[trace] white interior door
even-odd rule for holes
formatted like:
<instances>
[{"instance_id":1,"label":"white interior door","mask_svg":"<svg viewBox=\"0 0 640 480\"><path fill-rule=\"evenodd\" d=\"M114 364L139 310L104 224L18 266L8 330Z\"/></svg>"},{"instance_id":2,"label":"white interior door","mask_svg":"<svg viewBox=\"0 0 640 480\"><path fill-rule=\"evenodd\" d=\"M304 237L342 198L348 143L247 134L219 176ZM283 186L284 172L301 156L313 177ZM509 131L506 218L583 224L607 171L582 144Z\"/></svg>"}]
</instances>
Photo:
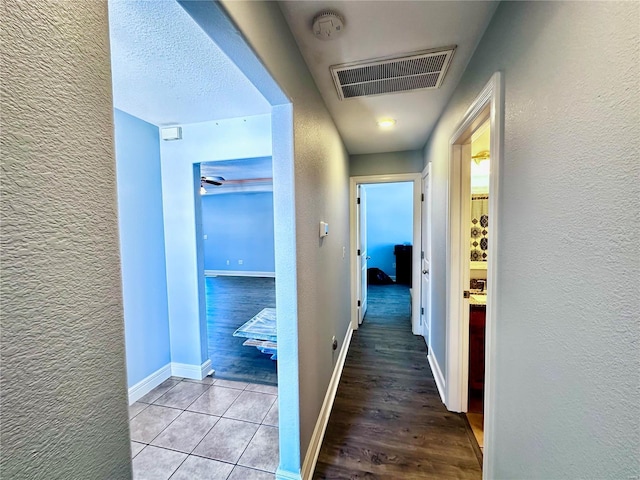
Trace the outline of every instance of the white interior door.
<instances>
[{"instance_id":1,"label":"white interior door","mask_svg":"<svg viewBox=\"0 0 640 480\"><path fill-rule=\"evenodd\" d=\"M361 324L366 314L367 306L367 301L368 281L367 277L368 261L369 257L367 253L367 237L366 233L367 229L366 210L366 187L359 185L358 188L358 249L360 264L360 270L359 295L358 299L359 303L358 322Z\"/></svg>"},{"instance_id":2,"label":"white interior door","mask_svg":"<svg viewBox=\"0 0 640 480\"><path fill-rule=\"evenodd\" d=\"M430 305L431 299L430 283L431 237L430 220L431 216L430 177L430 171L431 165L429 164L422 181L423 200L421 204L421 273L421 316L422 334L430 350L431 347L430 335L431 313Z\"/></svg>"}]
</instances>

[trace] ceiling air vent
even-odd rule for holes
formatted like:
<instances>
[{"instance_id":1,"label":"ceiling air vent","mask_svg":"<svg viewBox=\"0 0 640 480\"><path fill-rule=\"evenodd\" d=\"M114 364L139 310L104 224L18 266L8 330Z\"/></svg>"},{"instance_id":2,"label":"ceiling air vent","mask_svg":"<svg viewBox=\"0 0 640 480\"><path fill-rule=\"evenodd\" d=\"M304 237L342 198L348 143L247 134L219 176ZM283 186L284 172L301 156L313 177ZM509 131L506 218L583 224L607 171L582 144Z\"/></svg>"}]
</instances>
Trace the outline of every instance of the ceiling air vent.
<instances>
[{"instance_id":1,"label":"ceiling air vent","mask_svg":"<svg viewBox=\"0 0 640 480\"><path fill-rule=\"evenodd\" d=\"M456 46L417 52L399 57L390 57L363 61L331 66L330 69L340 100L357 97L370 96L414 90L439 88L450 65Z\"/></svg>"}]
</instances>

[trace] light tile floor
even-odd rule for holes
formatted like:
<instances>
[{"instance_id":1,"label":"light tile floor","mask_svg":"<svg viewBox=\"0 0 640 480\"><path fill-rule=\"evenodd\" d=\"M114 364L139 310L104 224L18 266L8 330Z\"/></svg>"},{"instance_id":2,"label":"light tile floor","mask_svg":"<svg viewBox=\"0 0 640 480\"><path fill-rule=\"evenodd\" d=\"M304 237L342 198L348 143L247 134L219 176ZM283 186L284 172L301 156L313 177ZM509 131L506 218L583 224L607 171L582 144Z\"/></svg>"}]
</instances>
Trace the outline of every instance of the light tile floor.
<instances>
[{"instance_id":1,"label":"light tile floor","mask_svg":"<svg viewBox=\"0 0 640 480\"><path fill-rule=\"evenodd\" d=\"M279 462L277 387L230 381L208 377L201 381L172 377L153 390L129 407L134 480L272 480Z\"/></svg>"}]
</instances>

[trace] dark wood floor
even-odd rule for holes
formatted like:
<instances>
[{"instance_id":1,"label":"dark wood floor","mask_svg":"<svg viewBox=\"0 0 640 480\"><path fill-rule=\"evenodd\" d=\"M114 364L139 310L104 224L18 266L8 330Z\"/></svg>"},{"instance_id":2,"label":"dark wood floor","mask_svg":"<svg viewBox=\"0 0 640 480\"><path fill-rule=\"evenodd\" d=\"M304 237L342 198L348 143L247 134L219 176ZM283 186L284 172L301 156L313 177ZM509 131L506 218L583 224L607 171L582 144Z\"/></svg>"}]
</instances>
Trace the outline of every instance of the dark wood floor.
<instances>
[{"instance_id":1,"label":"dark wood floor","mask_svg":"<svg viewBox=\"0 0 640 480\"><path fill-rule=\"evenodd\" d=\"M370 286L368 312L360 329L354 333L314 475L315 479L481 479L481 468L470 441L465 422L461 416L447 411L441 402L426 356L426 348L423 338L411 334L408 288L400 285Z\"/></svg>"},{"instance_id":2,"label":"dark wood floor","mask_svg":"<svg viewBox=\"0 0 640 480\"><path fill-rule=\"evenodd\" d=\"M263 354L255 348L241 345L246 339L232 336L235 330L266 307L275 307L275 278L239 277L220 277L207 277L205 281L207 312L207 327L209 355L217 378L273 385L277 385L277 361L270 360L270 355Z\"/></svg>"}]
</instances>

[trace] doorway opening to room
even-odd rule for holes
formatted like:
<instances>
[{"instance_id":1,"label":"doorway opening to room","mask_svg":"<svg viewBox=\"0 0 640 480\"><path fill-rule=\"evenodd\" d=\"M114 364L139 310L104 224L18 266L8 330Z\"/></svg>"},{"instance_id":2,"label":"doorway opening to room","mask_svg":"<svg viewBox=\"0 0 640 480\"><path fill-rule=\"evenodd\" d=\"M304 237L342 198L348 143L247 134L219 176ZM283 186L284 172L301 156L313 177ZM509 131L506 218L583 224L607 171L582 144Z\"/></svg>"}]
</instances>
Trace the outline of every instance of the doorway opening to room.
<instances>
[{"instance_id":1,"label":"doorway opening to room","mask_svg":"<svg viewBox=\"0 0 640 480\"><path fill-rule=\"evenodd\" d=\"M396 322L403 318L410 319L411 308L413 229L413 185L410 181L396 183L364 184L358 185L360 203L359 226L360 247L359 254L361 271L358 320L360 324L364 321L373 322Z\"/></svg>"},{"instance_id":2,"label":"doorway opening to room","mask_svg":"<svg viewBox=\"0 0 640 480\"><path fill-rule=\"evenodd\" d=\"M277 331L276 326L274 225L272 157L253 158L200 163L200 215L203 242L208 354L216 378L231 381L277 386Z\"/></svg>"},{"instance_id":3,"label":"doorway opening to room","mask_svg":"<svg viewBox=\"0 0 640 480\"><path fill-rule=\"evenodd\" d=\"M405 322L415 335L422 335L420 308L420 212L421 190L419 174L351 177L352 203L351 207L352 229L352 282L352 325L355 330L364 322Z\"/></svg>"},{"instance_id":4,"label":"doorway opening to room","mask_svg":"<svg viewBox=\"0 0 640 480\"><path fill-rule=\"evenodd\" d=\"M131 449L134 477L193 476L195 470L243 477L257 469L265 475L299 470L300 443L295 222L293 160L293 105L236 30L220 5L214 2L157 2L109 1L109 14L118 196ZM243 313L245 323L267 309L277 307L277 342L259 345L266 353L240 343L239 349L258 352L268 366L261 378L226 380L212 371L207 323L206 241L218 241L222 222L228 221L225 233L230 233L242 216L238 211L241 193L252 211L270 212L270 222L250 226L243 255L227 251L222 266L212 265L213 270L250 268L270 275L256 294L246 285L236 288L212 286L212 306L249 304L249 297L259 297L260 311ZM212 225L202 221L203 204L218 212L236 209L233 218L213 218ZM219 186L226 193L207 194L214 177L226 177ZM232 340L239 327L220 325ZM246 170L263 168L268 173L247 177ZM209 170L208 161L228 171ZM245 175L232 173L233 168L245 169ZM260 246L250 243L262 233ZM278 210L278 222L273 222L273 211ZM158 58L168 43L172 47ZM276 373L275 357L281 366Z\"/></svg>"},{"instance_id":5,"label":"doorway opening to room","mask_svg":"<svg viewBox=\"0 0 640 480\"><path fill-rule=\"evenodd\" d=\"M484 447L484 399L485 365L486 301L489 287L487 282L488 245L490 228L489 205L490 140L490 127L488 119L475 131L471 138L470 181L466 187L471 197L468 224L470 232L469 239L469 306L467 404L466 417L482 453Z\"/></svg>"},{"instance_id":6,"label":"doorway opening to room","mask_svg":"<svg viewBox=\"0 0 640 480\"><path fill-rule=\"evenodd\" d=\"M502 112L501 101L501 77L496 73L471 106L450 141L451 149L449 176L449 206L447 232L448 239L447 250L447 350L445 403L450 410L464 413L469 429L470 438L476 449L481 465L485 449L490 449L493 413L492 364L495 329L495 316L498 215L497 216L499 178ZM486 475L493 466L483 465Z\"/></svg>"}]
</instances>

